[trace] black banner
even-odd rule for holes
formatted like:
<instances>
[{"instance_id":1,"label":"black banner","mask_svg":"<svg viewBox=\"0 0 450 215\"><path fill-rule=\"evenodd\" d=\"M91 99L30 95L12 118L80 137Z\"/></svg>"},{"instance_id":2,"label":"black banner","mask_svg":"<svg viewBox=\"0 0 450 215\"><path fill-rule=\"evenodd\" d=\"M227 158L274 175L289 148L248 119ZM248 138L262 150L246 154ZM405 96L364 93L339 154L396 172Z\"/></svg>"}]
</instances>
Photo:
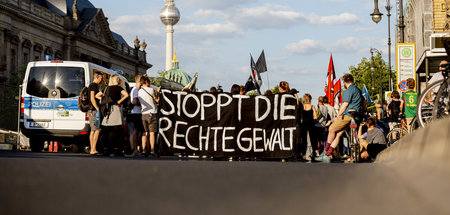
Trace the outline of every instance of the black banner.
<instances>
[{"instance_id":1,"label":"black banner","mask_svg":"<svg viewBox=\"0 0 450 215\"><path fill-rule=\"evenodd\" d=\"M293 147L297 141L297 125L296 121L297 105L296 98L290 94L278 94L270 96L259 96L233 95L226 93L215 94L209 93L189 93L177 91L162 90L160 101L159 135L160 143L165 144L174 152L219 157L248 157L271 158L284 158L293 156Z\"/></svg>"}]
</instances>

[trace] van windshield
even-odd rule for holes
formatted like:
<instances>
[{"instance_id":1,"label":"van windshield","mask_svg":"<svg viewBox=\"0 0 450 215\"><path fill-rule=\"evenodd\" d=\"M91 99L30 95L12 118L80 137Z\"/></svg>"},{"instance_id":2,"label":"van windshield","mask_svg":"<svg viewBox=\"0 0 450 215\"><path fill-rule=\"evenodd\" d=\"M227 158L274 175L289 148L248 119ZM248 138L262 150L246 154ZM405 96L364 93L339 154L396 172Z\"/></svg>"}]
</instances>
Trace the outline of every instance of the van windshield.
<instances>
[{"instance_id":1,"label":"van windshield","mask_svg":"<svg viewBox=\"0 0 450 215\"><path fill-rule=\"evenodd\" d=\"M30 95L45 98L52 98L56 97L61 98L69 98L78 96L81 90L84 86L85 80L85 76L84 69L80 67L32 67L29 74L27 87L26 92ZM53 96L51 92L56 92Z\"/></svg>"}]
</instances>

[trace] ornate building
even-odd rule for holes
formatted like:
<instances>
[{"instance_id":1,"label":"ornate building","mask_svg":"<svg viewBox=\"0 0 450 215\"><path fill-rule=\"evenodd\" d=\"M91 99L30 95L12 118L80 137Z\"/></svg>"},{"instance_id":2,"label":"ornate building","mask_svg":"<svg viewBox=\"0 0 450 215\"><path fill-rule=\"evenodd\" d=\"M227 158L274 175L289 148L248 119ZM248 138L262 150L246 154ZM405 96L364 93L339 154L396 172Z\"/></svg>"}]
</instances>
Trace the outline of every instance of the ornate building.
<instances>
[{"instance_id":1,"label":"ornate building","mask_svg":"<svg viewBox=\"0 0 450 215\"><path fill-rule=\"evenodd\" d=\"M439 71L439 61L448 58L440 38L450 38L450 0L408 0L406 4L405 31L405 43L416 43L416 74L419 81L418 89L421 90L425 89L426 83L434 73Z\"/></svg>"},{"instance_id":2,"label":"ornate building","mask_svg":"<svg viewBox=\"0 0 450 215\"><path fill-rule=\"evenodd\" d=\"M108 19L104 14L102 9L96 8L87 0L0 0L0 83L11 78L11 73L16 71L20 66L32 61L44 60L46 55L50 55L55 60L82 61L91 62L109 68L123 71L125 75L132 76L145 73L152 65L146 62L145 43L140 45L138 39L134 47L130 47L120 35L111 31L109 27ZM140 47L144 48L141 52Z\"/></svg>"}]
</instances>

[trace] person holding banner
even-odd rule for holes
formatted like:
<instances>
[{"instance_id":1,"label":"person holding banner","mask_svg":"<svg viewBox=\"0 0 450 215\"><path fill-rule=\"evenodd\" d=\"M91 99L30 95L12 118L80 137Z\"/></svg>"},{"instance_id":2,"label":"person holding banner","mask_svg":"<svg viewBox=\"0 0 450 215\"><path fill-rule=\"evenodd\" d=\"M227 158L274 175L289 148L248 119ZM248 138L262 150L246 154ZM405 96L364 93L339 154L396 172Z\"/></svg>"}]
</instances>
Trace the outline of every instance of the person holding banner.
<instances>
[{"instance_id":1,"label":"person holding banner","mask_svg":"<svg viewBox=\"0 0 450 215\"><path fill-rule=\"evenodd\" d=\"M142 135L142 150L144 155L147 155L148 147L148 141L150 141L151 156L155 156L155 134L157 130L157 107L156 103L158 102L154 89L151 87L149 78L146 76L142 76L140 80L141 88L138 93L138 99L141 105L142 117L142 121L144 132Z\"/></svg>"}]
</instances>

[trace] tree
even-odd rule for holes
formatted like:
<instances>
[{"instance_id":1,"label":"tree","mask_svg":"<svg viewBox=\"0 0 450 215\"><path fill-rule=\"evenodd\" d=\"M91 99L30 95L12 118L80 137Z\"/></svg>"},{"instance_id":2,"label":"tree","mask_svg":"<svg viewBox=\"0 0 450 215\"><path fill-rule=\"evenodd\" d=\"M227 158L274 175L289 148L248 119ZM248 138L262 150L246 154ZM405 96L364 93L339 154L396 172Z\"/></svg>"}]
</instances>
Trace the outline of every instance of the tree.
<instances>
[{"instance_id":1,"label":"tree","mask_svg":"<svg viewBox=\"0 0 450 215\"><path fill-rule=\"evenodd\" d=\"M389 67L386 62L382 58L381 53L379 53L373 57L375 71L372 75L371 67L372 63L370 58L362 58L361 62L356 66L350 66L349 68L350 74L352 74L354 78L356 84L362 91L364 83L365 84L373 101L377 98L380 93L380 82L381 80L382 91L381 98L384 99L384 92L389 90L389 73L388 69ZM394 83L396 83L396 72L392 71L392 78Z\"/></svg>"}]
</instances>

